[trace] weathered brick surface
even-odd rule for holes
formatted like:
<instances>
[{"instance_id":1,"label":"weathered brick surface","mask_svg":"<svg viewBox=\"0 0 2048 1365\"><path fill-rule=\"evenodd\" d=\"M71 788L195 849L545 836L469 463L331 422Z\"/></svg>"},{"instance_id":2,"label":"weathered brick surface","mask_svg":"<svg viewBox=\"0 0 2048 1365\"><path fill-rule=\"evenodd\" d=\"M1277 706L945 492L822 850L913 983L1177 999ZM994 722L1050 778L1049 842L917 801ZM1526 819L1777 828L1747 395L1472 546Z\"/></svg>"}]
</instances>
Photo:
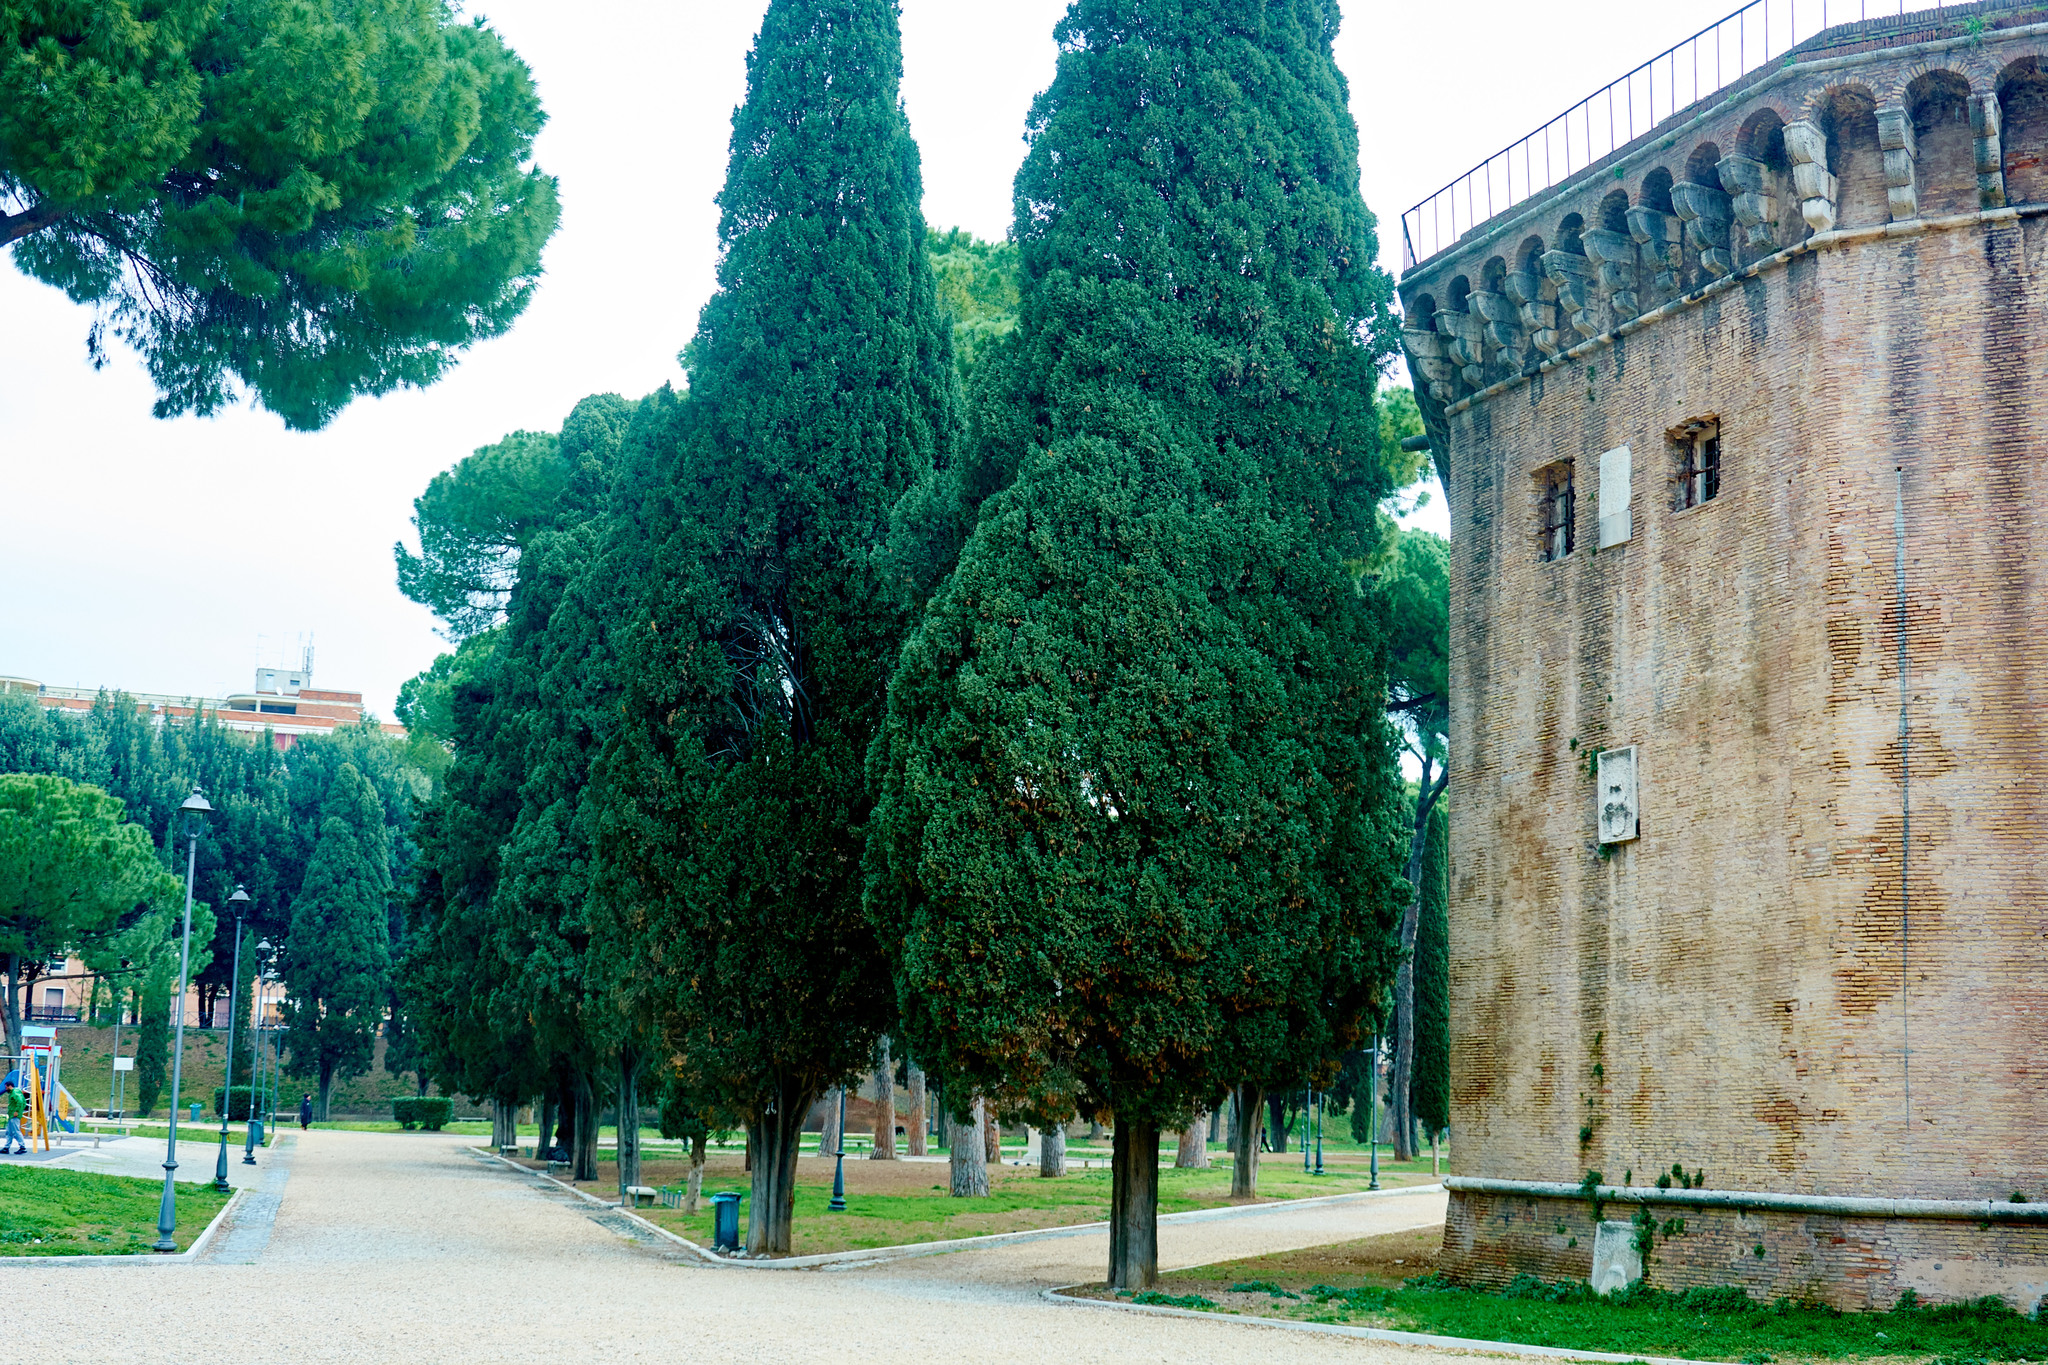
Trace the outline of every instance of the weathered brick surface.
<instances>
[{"instance_id":1,"label":"weathered brick surface","mask_svg":"<svg viewBox=\"0 0 2048 1365\"><path fill-rule=\"evenodd\" d=\"M1647 1272L1652 1282L1667 1288L1735 1284L1762 1301L1784 1297L1864 1310L1889 1308L1907 1286L1928 1302L2002 1295L2030 1313L2048 1293L2048 1229L1909 1219L1889 1220L1665 1207L1652 1209L1661 1223L1683 1218L1684 1231L1657 1240ZM1498 1286L1525 1272L1550 1280L1585 1280L1590 1273L1595 1226L1590 1205L1577 1200L1462 1194L1451 1201L1443 1255L1447 1272L1466 1282ZM1609 1203L1602 1217L1626 1222L1634 1210Z\"/></svg>"},{"instance_id":2,"label":"weathered brick surface","mask_svg":"<svg viewBox=\"0 0 2048 1365\"><path fill-rule=\"evenodd\" d=\"M1717 283L1689 238L1670 307L1623 327L1612 273L1579 300L1607 329L1546 361L1528 319L1564 327L1570 290L1490 331L1459 316L1416 325L1498 271L1505 238L1490 225L1403 280L1410 346L1432 432L1450 451L1453 522L1452 989L1455 1171L1466 1176L1575 1182L1585 1173L1704 1168L1713 1189L1935 1199L2048 1198L2048 383L2048 203L2001 208L2004 187L2047 195L2048 110L2029 71L2041 36L2023 28L1934 54L1874 51L1718 110L1691 134L1512 216L1553 244L1565 214L1592 216L1616 188L1639 205L1653 171L1682 174L1697 141L1734 140L1762 106L1827 124L1837 179L1832 232L1800 224L1790 170L1772 168L1780 210L1774 247L1749 251L1733 228L1734 274ZM2048 1278L2041 1232L1919 1220L1888 1223L1687 1213L1689 1233L1661 1249L1653 1278L1730 1281L1852 1305L1887 1302L1909 1282L1926 1294L2002 1292L2023 1304ZM1583 1276L1592 1244L1584 1210L1460 1194L1446 1245L1453 1270L1485 1281L1522 1269ZM1604 857L1596 842L1591 751L1638 746L1642 831ZM1722 495L1674 513L1672 427L1708 415L1722 426ZM1562 458L1577 461L1579 549L1556 564L1538 556L1538 470ZM1911 187L1921 208L1888 230L1883 162L1870 138L1888 109L1923 122ZM1633 449L1632 541L1594 553L1598 456L1624 443ZM1977 178L1967 102L1990 93L2008 110L1989 188ZM1639 272L1618 282L1650 289L1648 247Z\"/></svg>"}]
</instances>

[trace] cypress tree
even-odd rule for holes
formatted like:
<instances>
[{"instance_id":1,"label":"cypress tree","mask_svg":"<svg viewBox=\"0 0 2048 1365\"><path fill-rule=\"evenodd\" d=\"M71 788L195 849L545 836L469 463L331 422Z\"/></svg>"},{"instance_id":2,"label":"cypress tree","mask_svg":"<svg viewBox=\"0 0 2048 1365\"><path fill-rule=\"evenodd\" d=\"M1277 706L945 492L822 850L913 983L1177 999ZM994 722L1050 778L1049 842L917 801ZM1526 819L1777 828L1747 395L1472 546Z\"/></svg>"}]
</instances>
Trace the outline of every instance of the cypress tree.
<instances>
[{"instance_id":1,"label":"cypress tree","mask_svg":"<svg viewBox=\"0 0 2048 1365\"><path fill-rule=\"evenodd\" d=\"M1416 1012L1415 1068L1410 1090L1411 1109L1425 1136L1442 1131L1449 1125L1449 932L1447 910L1448 876L1448 807L1439 802L1430 816L1423 868L1422 895L1415 956Z\"/></svg>"},{"instance_id":2,"label":"cypress tree","mask_svg":"<svg viewBox=\"0 0 2048 1365\"><path fill-rule=\"evenodd\" d=\"M1159 1133L1239 1081L1328 1082L1386 988L1397 882L1399 797L1383 711L1382 608L1358 582L1386 485L1372 403L1389 293L1357 186L1356 134L1331 52L1335 0L1075 0L1061 26L1058 74L1031 112L1031 146L1015 186L1024 282L1017 330L978 362L973 449L958 475L973 531L903 652L875 762L884 786L869 850L871 912L893 953L910 1046L945 1067L949 1091L1074 1096L1084 1113L1115 1112L1109 1283L1139 1289L1155 1279Z\"/></svg>"},{"instance_id":3,"label":"cypress tree","mask_svg":"<svg viewBox=\"0 0 2048 1365\"><path fill-rule=\"evenodd\" d=\"M882 550L896 501L942 457L957 419L957 381L927 259L917 152L899 103L900 37L892 0L771 0L749 60L748 97L736 114L722 205L720 284L685 355L691 392L658 482L621 534L646 537L651 560L629 649L622 728L594 779L604 789L599 868L612 919L635 941L643 1001L682 1070L675 1083L699 1108L733 1113L747 1124L753 1160L748 1246L754 1253L788 1250L798 1136L815 1099L862 1071L893 1010L886 966L861 906L862 833L873 804L863 762L883 712L888 672L909 611Z\"/></svg>"},{"instance_id":4,"label":"cypress tree","mask_svg":"<svg viewBox=\"0 0 2048 1365\"><path fill-rule=\"evenodd\" d=\"M323 804L320 832L292 911L285 954L287 1042L297 1066L313 1065L318 1079L318 1117L327 1119L334 1078L364 1074L372 1063L375 1037L389 996L389 955L386 901L389 893L389 869L384 857L382 803L352 763L342 764Z\"/></svg>"}]
</instances>

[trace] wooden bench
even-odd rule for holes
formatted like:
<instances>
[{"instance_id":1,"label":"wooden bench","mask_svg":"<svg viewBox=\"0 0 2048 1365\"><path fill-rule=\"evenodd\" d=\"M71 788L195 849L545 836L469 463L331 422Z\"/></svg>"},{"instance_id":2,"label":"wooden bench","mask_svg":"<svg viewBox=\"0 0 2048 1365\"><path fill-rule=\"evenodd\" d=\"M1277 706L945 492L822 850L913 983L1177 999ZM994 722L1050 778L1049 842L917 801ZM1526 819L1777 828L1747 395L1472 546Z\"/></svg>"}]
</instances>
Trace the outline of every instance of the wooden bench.
<instances>
[{"instance_id":1,"label":"wooden bench","mask_svg":"<svg viewBox=\"0 0 2048 1365\"><path fill-rule=\"evenodd\" d=\"M572 1163L568 1161L550 1159L547 1165L547 1175L559 1179L567 1176L570 1172Z\"/></svg>"},{"instance_id":2,"label":"wooden bench","mask_svg":"<svg viewBox=\"0 0 2048 1365\"><path fill-rule=\"evenodd\" d=\"M628 1187L626 1191L628 1207L640 1207L651 1205L659 1196L659 1192L656 1188L636 1185Z\"/></svg>"}]
</instances>

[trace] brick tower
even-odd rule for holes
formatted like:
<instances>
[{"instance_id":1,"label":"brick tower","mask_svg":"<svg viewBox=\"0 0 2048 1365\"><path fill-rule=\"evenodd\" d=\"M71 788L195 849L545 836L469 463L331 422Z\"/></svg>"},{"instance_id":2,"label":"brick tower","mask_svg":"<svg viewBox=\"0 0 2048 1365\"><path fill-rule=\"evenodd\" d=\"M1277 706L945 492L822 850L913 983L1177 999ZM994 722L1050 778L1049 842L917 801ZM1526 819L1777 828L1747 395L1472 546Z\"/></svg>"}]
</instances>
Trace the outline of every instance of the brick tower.
<instances>
[{"instance_id":1,"label":"brick tower","mask_svg":"<svg viewBox=\"0 0 2048 1365\"><path fill-rule=\"evenodd\" d=\"M1445 1264L1454 1279L1496 1284L1521 1271L1612 1286L1643 1272L1663 1286L1721 1283L1859 1308L1997 1294L2030 1311L2048 1289L2048 4L1987 3L1857 22L1769 48L1783 0L1713 28L1468 176L1403 219L1417 262L1400 281L1408 358L1451 502L1453 1171ZM1702 74L1707 43L1729 80Z\"/></svg>"}]
</instances>

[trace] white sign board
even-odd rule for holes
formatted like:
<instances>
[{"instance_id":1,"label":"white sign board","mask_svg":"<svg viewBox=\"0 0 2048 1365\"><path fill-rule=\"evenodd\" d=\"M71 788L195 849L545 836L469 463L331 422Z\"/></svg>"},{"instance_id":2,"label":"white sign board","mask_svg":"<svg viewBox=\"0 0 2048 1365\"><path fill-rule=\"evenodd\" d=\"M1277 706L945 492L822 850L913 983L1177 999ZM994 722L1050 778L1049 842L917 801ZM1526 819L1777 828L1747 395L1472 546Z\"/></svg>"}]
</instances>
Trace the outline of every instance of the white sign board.
<instances>
[{"instance_id":1,"label":"white sign board","mask_svg":"<svg viewBox=\"0 0 2048 1365\"><path fill-rule=\"evenodd\" d=\"M1631 449L1625 445L1601 454L1598 496L1598 549L1605 549L1628 542L1632 537L1631 494Z\"/></svg>"},{"instance_id":2,"label":"white sign board","mask_svg":"<svg viewBox=\"0 0 2048 1365\"><path fill-rule=\"evenodd\" d=\"M1598 818L1599 840L1602 845L1634 840L1638 833L1639 809L1636 747L1600 751L1597 760Z\"/></svg>"},{"instance_id":3,"label":"white sign board","mask_svg":"<svg viewBox=\"0 0 2048 1365\"><path fill-rule=\"evenodd\" d=\"M132 1071L134 1067L134 1057L115 1057L113 1061L113 1070L117 1072Z\"/></svg>"}]
</instances>

